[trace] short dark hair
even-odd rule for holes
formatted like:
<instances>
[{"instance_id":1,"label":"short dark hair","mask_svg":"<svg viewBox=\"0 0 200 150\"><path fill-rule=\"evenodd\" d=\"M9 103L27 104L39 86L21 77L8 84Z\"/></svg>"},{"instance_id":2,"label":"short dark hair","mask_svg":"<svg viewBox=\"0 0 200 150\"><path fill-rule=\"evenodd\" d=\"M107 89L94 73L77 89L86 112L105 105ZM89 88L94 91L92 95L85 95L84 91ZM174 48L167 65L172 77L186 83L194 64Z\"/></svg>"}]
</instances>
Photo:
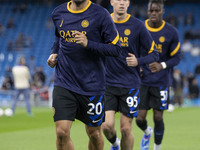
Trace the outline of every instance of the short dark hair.
<instances>
[{"instance_id":1,"label":"short dark hair","mask_svg":"<svg viewBox=\"0 0 200 150\"><path fill-rule=\"evenodd\" d=\"M149 3L153 3L164 4L164 2L167 0L149 0Z\"/></svg>"}]
</instances>

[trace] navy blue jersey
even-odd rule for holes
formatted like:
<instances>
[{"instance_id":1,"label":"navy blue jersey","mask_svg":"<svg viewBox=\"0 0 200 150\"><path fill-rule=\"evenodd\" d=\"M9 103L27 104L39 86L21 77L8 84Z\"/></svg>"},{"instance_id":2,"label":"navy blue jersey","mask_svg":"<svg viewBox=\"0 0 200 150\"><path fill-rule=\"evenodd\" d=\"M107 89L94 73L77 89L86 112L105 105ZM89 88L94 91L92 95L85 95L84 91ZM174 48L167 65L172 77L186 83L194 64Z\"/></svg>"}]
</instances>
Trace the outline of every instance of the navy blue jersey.
<instances>
[{"instance_id":1,"label":"navy blue jersey","mask_svg":"<svg viewBox=\"0 0 200 150\"><path fill-rule=\"evenodd\" d=\"M52 48L52 53L58 53L58 62L56 66L55 73L55 80L54 85L62 87L82 95L97 95L104 94L105 90L105 56L119 56L121 50L119 42L119 36L115 26L110 15L107 10L102 7L95 4L88 0L88 5L82 10L78 11L74 11L70 9L71 2L65 3L60 5L53 11L52 16L53 21L55 25L56 31L56 36L54 44ZM85 48L75 43L75 39L72 35L76 30L85 34L88 40L87 48Z\"/></svg>"},{"instance_id":2,"label":"navy blue jersey","mask_svg":"<svg viewBox=\"0 0 200 150\"><path fill-rule=\"evenodd\" d=\"M107 57L106 60L106 84L112 86L128 88L139 88L140 86L140 71L139 67L129 67L126 62L126 57L128 57L128 53L132 53L136 56L138 61L138 65L142 65L147 63L151 63L158 60L158 55L157 50L154 50L155 44L149 32L146 28L143 22L132 16L128 14L127 13L127 17L125 20L119 21L113 20L116 26L120 36L120 41L122 49L122 53L120 57ZM113 15L112 13L111 16ZM141 56L143 55L144 57Z\"/></svg>"},{"instance_id":3,"label":"navy blue jersey","mask_svg":"<svg viewBox=\"0 0 200 150\"><path fill-rule=\"evenodd\" d=\"M165 62L167 66L167 68L160 71L161 72L153 73L151 72L148 65L143 66L143 73L142 84L148 86L158 87L163 86L170 86L171 84L171 75L173 67L177 65L180 61L181 59L180 44L177 31L173 26L168 23L164 21L163 22L160 28L152 28L149 26L148 25L148 19L147 21L146 19L145 24L147 28L150 32L156 44L156 47L159 53L160 57L159 61L157 62Z\"/></svg>"}]
</instances>

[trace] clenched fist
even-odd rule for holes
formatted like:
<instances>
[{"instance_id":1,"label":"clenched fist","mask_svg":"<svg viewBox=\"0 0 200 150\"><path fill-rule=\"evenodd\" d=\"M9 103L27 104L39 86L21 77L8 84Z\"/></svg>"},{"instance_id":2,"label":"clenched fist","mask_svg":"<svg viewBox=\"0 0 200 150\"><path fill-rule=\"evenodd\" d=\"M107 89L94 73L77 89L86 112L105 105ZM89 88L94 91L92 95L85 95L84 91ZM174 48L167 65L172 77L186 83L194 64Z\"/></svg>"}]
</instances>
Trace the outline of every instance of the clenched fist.
<instances>
[{"instance_id":1,"label":"clenched fist","mask_svg":"<svg viewBox=\"0 0 200 150\"><path fill-rule=\"evenodd\" d=\"M128 66L136 67L138 64L137 58L136 58L134 54L129 53L127 54L131 57L126 57L126 61Z\"/></svg>"},{"instance_id":2,"label":"clenched fist","mask_svg":"<svg viewBox=\"0 0 200 150\"><path fill-rule=\"evenodd\" d=\"M52 68L56 65L57 61L58 54L51 54L48 59L47 62L48 65Z\"/></svg>"},{"instance_id":3,"label":"clenched fist","mask_svg":"<svg viewBox=\"0 0 200 150\"><path fill-rule=\"evenodd\" d=\"M150 68L152 73L158 72L163 69L162 65L161 64L157 62L154 62L150 64L149 65Z\"/></svg>"},{"instance_id":4,"label":"clenched fist","mask_svg":"<svg viewBox=\"0 0 200 150\"><path fill-rule=\"evenodd\" d=\"M83 47L87 47L88 41L88 40L85 34L82 33L78 31L76 31L71 35L75 37L75 39L76 43L82 45Z\"/></svg>"}]
</instances>

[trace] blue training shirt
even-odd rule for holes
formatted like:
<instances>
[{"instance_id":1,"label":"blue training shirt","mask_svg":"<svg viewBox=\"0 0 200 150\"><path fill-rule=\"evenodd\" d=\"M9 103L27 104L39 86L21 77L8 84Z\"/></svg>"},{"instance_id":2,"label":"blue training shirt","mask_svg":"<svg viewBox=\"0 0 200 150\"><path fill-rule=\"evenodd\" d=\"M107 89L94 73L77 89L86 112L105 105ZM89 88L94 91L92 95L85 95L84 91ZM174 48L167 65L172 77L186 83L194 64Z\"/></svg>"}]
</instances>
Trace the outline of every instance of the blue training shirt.
<instances>
[{"instance_id":1,"label":"blue training shirt","mask_svg":"<svg viewBox=\"0 0 200 150\"><path fill-rule=\"evenodd\" d=\"M106 84L112 86L128 88L139 88L141 83L140 76L140 70L138 66L142 65L147 63L151 63L158 60L159 58L158 52L155 48L155 44L149 32L146 28L143 22L134 17L129 14L127 14L127 18L125 20L119 21L113 20L116 26L120 36L120 41L122 49L122 53L120 57L107 57L106 60ZM138 60L138 65L137 67L129 67L126 62L126 57L128 57L128 53L133 53L136 57ZM111 16L113 15L112 13Z\"/></svg>"},{"instance_id":2,"label":"blue training shirt","mask_svg":"<svg viewBox=\"0 0 200 150\"><path fill-rule=\"evenodd\" d=\"M153 73L151 72L148 65L146 65L142 67L143 71L142 85L157 87L165 86L169 86L172 84L171 75L174 66L175 66L180 63L181 58L180 43L177 30L176 29L176 28L171 25L163 20L163 21L162 25L158 28L151 28L148 24L149 19L144 22L147 28L150 32L156 44L156 47L159 53L160 57L159 61L157 62L165 62L167 66L167 68L160 71L161 72Z\"/></svg>"},{"instance_id":3,"label":"blue training shirt","mask_svg":"<svg viewBox=\"0 0 200 150\"><path fill-rule=\"evenodd\" d=\"M121 52L121 48L119 42L119 35L113 22L111 17L107 10L102 7L95 4L88 0L88 5L82 10L78 11L74 11L70 9L71 2L65 3L60 5L54 10L52 14L52 18L56 28L55 39L52 49L51 53L58 53L58 62L56 66L55 73L55 77L54 86L59 86L82 95L99 95L105 93L105 56L119 56ZM82 47L82 46L75 43L75 39L71 34L76 30L85 34L88 40L88 44L86 48Z\"/></svg>"}]
</instances>

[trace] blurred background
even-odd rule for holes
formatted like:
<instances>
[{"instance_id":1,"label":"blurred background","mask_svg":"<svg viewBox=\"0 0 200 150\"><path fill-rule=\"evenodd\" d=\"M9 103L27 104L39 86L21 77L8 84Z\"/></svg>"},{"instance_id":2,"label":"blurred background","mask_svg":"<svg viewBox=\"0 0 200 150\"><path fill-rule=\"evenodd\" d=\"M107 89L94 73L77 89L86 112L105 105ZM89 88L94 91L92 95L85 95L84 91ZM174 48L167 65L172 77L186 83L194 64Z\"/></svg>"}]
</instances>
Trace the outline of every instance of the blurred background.
<instances>
[{"instance_id":1,"label":"blurred background","mask_svg":"<svg viewBox=\"0 0 200 150\"><path fill-rule=\"evenodd\" d=\"M65 0L0 0L0 108L10 107L13 99L14 91L13 79L11 70L14 65L16 65L20 57L24 56L31 73L31 107L51 107L51 93L53 84L54 70L49 67L46 62L49 56L54 39L54 26L51 19L51 14L54 8L60 4L67 1ZM166 0L164 20L170 23L178 29L178 31L181 43L182 59L181 63L175 67L173 75L174 80L170 96L173 104L178 107L200 106L200 97L199 93L200 83L200 16L199 18L200 10L200 0ZM142 20L148 19L146 11L147 7L147 0L131 0L131 5L129 8L129 13ZM112 12L112 8L109 0L91 0L106 8L110 12ZM23 107L25 104L22 96L18 105Z\"/></svg>"}]
</instances>

